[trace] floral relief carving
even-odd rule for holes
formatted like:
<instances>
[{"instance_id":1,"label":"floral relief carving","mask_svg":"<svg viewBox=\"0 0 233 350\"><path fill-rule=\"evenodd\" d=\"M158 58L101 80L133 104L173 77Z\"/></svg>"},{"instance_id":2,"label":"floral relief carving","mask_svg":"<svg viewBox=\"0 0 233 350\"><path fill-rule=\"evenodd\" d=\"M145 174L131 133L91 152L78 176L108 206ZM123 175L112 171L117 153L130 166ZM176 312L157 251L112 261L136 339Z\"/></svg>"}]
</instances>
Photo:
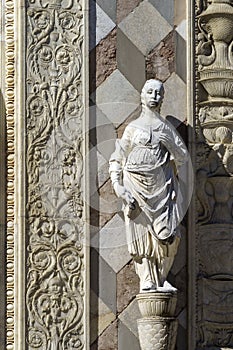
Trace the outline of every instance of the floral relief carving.
<instances>
[{"instance_id":1,"label":"floral relief carving","mask_svg":"<svg viewBox=\"0 0 233 350\"><path fill-rule=\"evenodd\" d=\"M27 229L28 239L27 294L26 299L28 311L27 341L29 349L83 349L84 345L83 315L84 309L83 302L84 290L84 253L83 242L84 234L82 177L83 177L83 98L82 90L83 52L83 12L81 4L76 0L29 0L27 7L27 80L26 123L27 135L26 139L27 153L26 161L27 171Z\"/></svg>"}]
</instances>

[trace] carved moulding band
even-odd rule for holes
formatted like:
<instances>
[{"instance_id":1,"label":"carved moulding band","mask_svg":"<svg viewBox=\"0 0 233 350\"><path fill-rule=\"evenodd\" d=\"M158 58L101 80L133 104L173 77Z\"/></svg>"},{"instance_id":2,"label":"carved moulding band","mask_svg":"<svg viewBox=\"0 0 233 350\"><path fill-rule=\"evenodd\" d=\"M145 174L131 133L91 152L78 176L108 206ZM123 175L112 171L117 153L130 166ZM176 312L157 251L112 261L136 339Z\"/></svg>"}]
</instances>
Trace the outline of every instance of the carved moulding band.
<instances>
[{"instance_id":1,"label":"carved moulding band","mask_svg":"<svg viewBox=\"0 0 233 350\"><path fill-rule=\"evenodd\" d=\"M6 0L5 3L4 13L5 17L5 65L6 69L5 74L5 101L7 140L7 155L6 159L7 165L7 184L6 188L7 194L6 210L7 216L6 243L6 316L5 320L6 324L5 328L6 330L6 350L14 349L14 301L15 280L14 277L14 230L15 226L14 224L15 210L14 193L15 195L14 182L15 158L14 136L15 130L15 97L14 93L15 89L15 36L14 38L15 30L14 23L15 7L15 0Z\"/></svg>"}]
</instances>

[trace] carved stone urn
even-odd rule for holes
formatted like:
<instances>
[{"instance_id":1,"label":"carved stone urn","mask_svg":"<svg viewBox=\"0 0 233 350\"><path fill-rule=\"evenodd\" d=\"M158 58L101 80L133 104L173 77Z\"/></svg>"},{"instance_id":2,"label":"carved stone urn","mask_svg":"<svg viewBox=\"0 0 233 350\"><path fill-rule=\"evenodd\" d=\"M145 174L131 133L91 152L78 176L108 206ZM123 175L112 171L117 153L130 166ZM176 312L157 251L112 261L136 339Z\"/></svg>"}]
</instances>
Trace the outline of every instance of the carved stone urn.
<instances>
[{"instance_id":1,"label":"carved stone urn","mask_svg":"<svg viewBox=\"0 0 233 350\"><path fill-rule=\"evenodd\" d=\"M153 293L141 293L137 295L138 306L141 313L142 319L137 320L138 326L139 338L141 350L174 350L176 341L177 330L178 326L178 322L175 318L175 311L177 300L177 294L174 292L157 292Z\"/></svg>"},{"instance_id":2,"label":"carved stone urn","mask_svg":"<svg viewBox=\"0 0 233 350\"><path fill-rule=\"evenodd\" d=\"M231 0L213 0L206 10L199 15L200 27L207 33L209 38L213 39L212 46L212 50L215 51L215 57L214 61L200 69L200 81L208 93L210 100L229 99L233 99L233 60L232 56L233 24L233 9Z\"/></svg>"}]
</instances>

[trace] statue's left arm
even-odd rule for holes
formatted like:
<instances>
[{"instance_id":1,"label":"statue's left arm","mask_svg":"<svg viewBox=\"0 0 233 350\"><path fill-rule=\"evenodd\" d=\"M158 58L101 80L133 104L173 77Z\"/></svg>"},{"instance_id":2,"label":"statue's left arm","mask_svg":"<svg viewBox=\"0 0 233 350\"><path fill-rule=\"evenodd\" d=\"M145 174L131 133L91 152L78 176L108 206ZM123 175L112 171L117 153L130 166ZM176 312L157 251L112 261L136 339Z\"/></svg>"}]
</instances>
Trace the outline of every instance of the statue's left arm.
<instances>
[{"instance_id":1,"label":"statue's left arm","mask_svg":"<svg viewBox=\"0 0 233 350\"><path fill-rule=\"evenodd\" d=\"M188 151L183 141L176 130L171 126L170 125L166 125L166 126L161 134L161 140L160 140L165 146L171 154L173 156L176 166L178 167L185 163L187 161L188 155Z\"/></svg>"}]
</instances>

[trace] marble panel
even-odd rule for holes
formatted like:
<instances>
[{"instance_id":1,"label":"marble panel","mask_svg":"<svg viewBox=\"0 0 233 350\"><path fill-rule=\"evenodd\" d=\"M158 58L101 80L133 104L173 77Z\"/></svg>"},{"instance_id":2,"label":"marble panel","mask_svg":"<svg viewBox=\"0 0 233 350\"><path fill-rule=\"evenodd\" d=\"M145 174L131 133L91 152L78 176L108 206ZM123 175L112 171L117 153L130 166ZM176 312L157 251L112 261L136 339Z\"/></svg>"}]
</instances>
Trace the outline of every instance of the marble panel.
<instances>
[{"instance_id":1,"label":"marble panel","mask_svg":"<svg viewBox=\"0 0 233 350\"><path fill-rule=\"evenodd\" d=\"M149 0L149 1L160 13L171 25L173 25L174 19L174 0L160 1L162 0Z\"/></svg>"},{"instance_id":2,"label":"marble panel","mask_svg":"<svg viewBox=\"0 0 233 350\"><path fill-rule=\"evenodd\" d=\"M116 13L117 3L116 5L117 0L96 0L97 3L106 13L115 23L116 21Z\"/></svg>"},{"instance_id":3,"label":"marble panel","mask_svg":"<svg viewBox=\"0 0 233 350\"><path fill-rule=\"evenodd\" d=\"M116 275L114 271L98 253L93 247L91 250L91 260L93 261L93 265L91 273L91 287L93 291L107 306L115 315L116 313L116 294L117 290L116 281Z\"/></svg>"},{"instance_id":4,"label":"marble panel","mask_svg":"<svg viewBox=\"0 0 233 350\"><path fill-rule=\"evenodd\" d=\"M117 325L117 321L116 321L112 323L111 323L100 336L96 342L92 345L91 350L117 350L118 348L118 344Z\"/></svg>"},{"instance_id":5,"label":"marble panel","mask_svg":"<svg viewBox=\"0 0 233 350\"><path fill-rule=\"evenodd\" d=\"M124 267L117 275L117 310L119 313L123 311L123 309L127 307L128 305L139 291L139 279L135 271L133 261L132 261Z\"/></svg>"},{"instance_id":6,"label":"marble panel","mask_svg":"<svg viewBox=\"0 0 233 350\"><path fill-rule=\"evenodd\" d=\"M97 187L100 187L108 180L109 176L109 164L107 160L102 156L100 152L97 152L98 166L98 170L96 178L96 181Z\"/></svg>"},{"instance_id":7,"label":"marble panel","mask_svg":"<svg viewBox=\"0 0 233 350\"><path fill-rule=\"evenodd\" d=\"M174 20L174 25L179 25L179 24L182 20L186 18L186 4L187 4L186 0L174 0L174 9L175 7L174 13L175 11Z\"/></svg>"},{"instance_id":8,"label":"marble panel","mask_svg":"<svg viewBox=\"0 0 233 350\"><path fill-rule=\"evenodd\" d=\"M125 225L123 220L117 213L100 231L100 232L96 234L92 241L92 243L97 245L97 248L101 256L109 265L113 270L117 273L129 262L131 258L128 252L126 240Z\"/></svg>"},{"instance_id":9,"label":"marble panel","mask_svg":"<svg viewBox=\"0 0 233 350\"><path fill-rule=\"evenodd\" d=\"M176 45L176 61L175 59L176 64L175 71L178 76L186 83L187 77L187 72L186 53L186 42L184 38L177 32L176 33L175 39Z\"/></svg>"},{"instance_id":10,"label":"marble panel","mask_svg":"<svg viewBox=\"0 0 233 350\"><path fill-rule=\"evenodd\" d=\"M93 343L98 336L114 321L115 317L114 313L110 310L104 302L103 302L92 290L90 294L91 308L91 343Z\"/></svg>"},{"instance_id":11,"label":"marble panel","mask_svg":"<svg viewBox=\"0 0 233 350\"><path fill-rule=\"evenodd\" d=\"M176 28L176 30L184 40L187 40L187 20L185 19L183 20L182 20Z\"/></svg>"},{"instance_id":12,"label":"marble panel","mask_svg":"<svg viewBox=\"0 0 233 350\"><path fill-rule=\"evenodd\" d=\"M118 350L124 350L128 349L139 350L141 349L140 346L138 338L125 326L125 324L120 321L119 320L118 327Z\"/></svg>"},{"instance_id":13,"label":"marble panel","mask_svg":"<svg viewBox=\"0 0 233 350\"><path fill-rule=\"evenodd\" d=\"M144 1L127 17L119 24L119 27L124 33L143 54L146 55L172 30L172 26L167 22L155 8L153 5L146 1Z\"/></svg>"},{"instance_id":14,"label":"marble panel","mask_svg":"<svg viewBox=\"0 0 233 350\"><path fill-rule=\"evenodd\" d=\"M115 315L116 313L116 301L117 297L116 294L117 292L116 275L112 268L108 265L104 259L100 256L99 259L99 297L109 308Z\"/></svg>"},{"instance_id":15,"label":"marble panel","mask_svg":"<svg viewBox=\"0 0 233 350\"><path fill-rule=\"evenodd\" d=\"M101 110L101 109L95 106L89 108L90 114L90 124L89 131L90 137L92 144L96 149L104 158L104 159L108 161L115 148L116 132L113 124L112 123Z\"/></svg>"},{"instance_id":16,"label":"marble panel","mask_svg":"<svg viewBox=\"0 0 233 350\"><path fill-rule=\"evenodd\" d=\"M140 104L136 109L126 120L126 121L117 128L117 137L120 138L121 138L125 129L128 124L139 117L141 113L142 108Z\"/></svg>"},{"instance_id":17,"label":"marble panel","mask_svg":"<svg viewBox=\"0 0 233 350\"><path fill-rule=\"evenodd\" d=\"M128 1L122 0L117 0L117 22L118 24L126 17L139 5L142 0L126 0Z\"/></svg>"},{"instance_id":18,"label":"marble panel","mask_svg":"<svg viewBox=\"0 0 233 350\"><path fill-rule=\"evenodd\" d=\"M118 68L133 86L140 92L146 80L145 75L145 57L120 29L118 29L117 34L117 62Z\"/></svg>"},{"instance_id":19,"label":"marble panel","mask_svg":"<svg viewBox=\"0 0 233 350\"><path fill-rule=\"evenodd\" d=\"M174 280L175 281L174 284L178 290L179 291L178 296L176 311L176 315L179 315L182 310L186 307L187 301L187 269L185 266L176 276Z\"/></svg>"},{"instance_id":20,"label":"marble panel","mask_svg":"<svg viewBox=\"0 0 233 350\"><path fill-rule=\"evenodd\" d=\"M138 106L140 103L140 96L139 92L135 89L119 70L115 70L101 85L97 88L96 93L91 95L92 100L96 102L97 106L116 127L120 125Z\"/></svg>"},{"instance_id":21,"label":"marble panel","mask_svg":"<svg viewBox=\"0 0 233 350\"><path fill-rule=\"evenodd\" d=\"M177 336L176 349L179 350L187 350L188 348L187 337L187 333L185 329L181 326L179 324L178 329ZM220 350L217 348L211 348L213 349L208 349L211 350ZM229 349L224 349L227 350Z\"/></svg>"},{"instance_id":22,"label":"marble panel","mask_svg":"<svg viewBox=\"0 0 233 350\"><path fill-rule=\"evenodd\" d=\"M136 338L138 338L137 319L141 319L141 315L138 307L138 303L135 298L128 306L119 316L119 320L133 333Z\"/></svg>"},{"instance_id":23,"label":"marble panel","mask_svg":"<svg viewBox=\"0 0 233 350\"><path fill-rule=\"evenodd\" d=\"M165 98L163 104L162 103L161 114L164 116L171 115L182 121L184 121L187 117L186 112L187 114L186 99L186 85L183 81L177 74L173 73L169 79L164 83L165 93Z\"/></svg>"},{"instance_id":24,"label":"marble panel","mask_svg":"<svg viewBox=\"0 0 233 350\"><path fill-rule=\"evenodd\" d=\"M178 316L179 323L185 330L187 327L187 310L186 308L181 311L181 312Z\"/></svg>"},{"instance_id":25,"label":"marble panel","mask_svg":"<svg viewBox=\"0 0 233 350\"><path fill-rule=\"evenodd\" d=\"M115 24L112 20L94 0L90 0L90 9L89 14L90 18L89 21L90 25L89 30L89 49L91 50L99 43L101 39L105 38L109 33L115 26Z\"/></svg>"},{"instance_id":26,"label":"marble panel","mask_svg":"<svg viewBox=\"0 0 233 350\"><path fill-rule=\"evenodd\" d=\"M89 60L90 74L89 72L90 82L90 93L93 93L100 84L117 68L116 55L116 28L114 28L105 38L101 40L97 46L90 52Z\"/></svg>"},{"instance_id":27,"label":"marble panel","mask_svg":"<svg viewBox=\"0 0 233 350\"><path fill-rule=\"evenodd\" d=\"M148 79L155 78L165 82L175 70L175 37L174 32L171 32L160 42L158 46L157 46L150 52L146 58L146 78Z\"/></svg>"},{"instance_id":28,"label":"marble panel","mask_svg":"<svg viewBox=\"0 0 233 350\"><path fill-rule=\"evenodd\" d=\"M187 234L184 229L181 232L181 240L178 249L177 254L175 260L171 269L171 273L175 275L177 275L182 268L186 265L187 255L186 257L187 252L186 251L186 247L187 243L186 234Z\"/></svg>"}]
</instances>

